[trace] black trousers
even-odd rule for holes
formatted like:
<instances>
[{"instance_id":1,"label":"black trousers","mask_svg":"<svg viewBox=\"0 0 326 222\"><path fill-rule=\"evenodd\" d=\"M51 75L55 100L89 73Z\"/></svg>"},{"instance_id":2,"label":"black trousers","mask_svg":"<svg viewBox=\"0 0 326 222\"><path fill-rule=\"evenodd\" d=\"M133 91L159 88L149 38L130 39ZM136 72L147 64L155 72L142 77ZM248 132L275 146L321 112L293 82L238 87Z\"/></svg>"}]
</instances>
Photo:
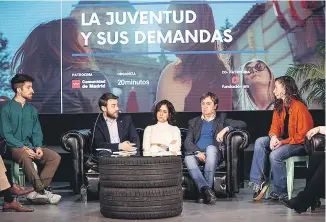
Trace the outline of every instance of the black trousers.
<instances>
[{"instance_id":1,"label":"black trousers","mask_svg":"<svg viewBox=\"0 0 326 222\"><path fill-rule=\"evenodd\" d=\"M298 194L298 197L304 201L307 201L307 204L313 204L316 200L318 198L325 198L325 153L323 152L315 152L311 155L310 159L307 173L306 182L307 182L306 186L303 191Z\"/></svg>"}]
</instances>

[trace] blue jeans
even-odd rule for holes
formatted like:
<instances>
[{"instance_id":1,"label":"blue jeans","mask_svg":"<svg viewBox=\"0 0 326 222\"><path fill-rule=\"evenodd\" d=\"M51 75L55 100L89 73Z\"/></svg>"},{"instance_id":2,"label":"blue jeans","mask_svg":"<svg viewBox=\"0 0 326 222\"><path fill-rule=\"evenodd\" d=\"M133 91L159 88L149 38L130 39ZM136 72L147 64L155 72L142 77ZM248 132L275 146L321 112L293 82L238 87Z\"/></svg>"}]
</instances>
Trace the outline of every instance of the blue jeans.
<instances>
[{"instance_id":1,"label":"blue jeans","mask_svg":"<svg viewBox=\"0 0 326 222\"><path fill-rule=\"evenodd\" d=\"M185 163L190 174L190 175L195 182L200 193L202 187L207 186L211 188L213 187L213 184L215 171L220 161L220 154L218 150L215 146L211 145L209 145L206 149L205 157L206 155L206 157L204 169L204 176L202 173L199 168L200 161L197 157L196 155L190 155L185 157Z\"/></svg>"},{"instance_id":2,"label":"blue jeans","mask_svg":"<svg viewBox=\"0 0 326 222\"><path fill-rule=\"evenodd\" d=\"M273 176L273 191L280 196L287 194L286 169L284 161L288 158L294 156L300 156L307 155L303 144L286 144L281 146L277 149L272 151L270 148L270 137L259 137L255 142L254 150L254 154L251 167L250 178L250 182L259 185L264 181L269 183L270 175L270 170L272 170Z\"/></svg>"}]
</instances>

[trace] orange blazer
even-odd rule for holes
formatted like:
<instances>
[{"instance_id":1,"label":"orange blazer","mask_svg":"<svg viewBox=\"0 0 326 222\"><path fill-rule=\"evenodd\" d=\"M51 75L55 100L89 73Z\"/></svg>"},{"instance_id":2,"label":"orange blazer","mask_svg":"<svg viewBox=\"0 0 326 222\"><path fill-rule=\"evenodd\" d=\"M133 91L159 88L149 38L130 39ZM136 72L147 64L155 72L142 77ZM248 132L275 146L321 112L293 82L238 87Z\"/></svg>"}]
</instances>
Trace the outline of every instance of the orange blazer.
<instances>
[{"instance_id":1,"label":"orange blazer","mask_svg":"<svg viewBox=\"0 0 326 222\"><path fill-rule=\"evenodd\" d=\"M314 125L312 117L307 107L301 102L293 99L290 104L289 113L289 118L288 133L289 137L281 140L282 144L304 144L304 139L306 134ZM269 133L269 135L273 134L278 137L282 137L284 132L284 121L286 114L284 105L282 111L279 116L278 111L274 110L273 114L272 123Z\"/></svg>"}]
</instances>

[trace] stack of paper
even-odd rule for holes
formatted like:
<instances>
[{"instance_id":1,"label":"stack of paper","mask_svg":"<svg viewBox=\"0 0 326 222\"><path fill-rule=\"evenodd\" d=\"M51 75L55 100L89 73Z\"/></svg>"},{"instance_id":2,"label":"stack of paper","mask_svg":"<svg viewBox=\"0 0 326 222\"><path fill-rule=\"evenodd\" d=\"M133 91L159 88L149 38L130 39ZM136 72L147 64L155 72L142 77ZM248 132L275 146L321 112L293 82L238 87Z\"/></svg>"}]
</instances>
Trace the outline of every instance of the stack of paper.
<instances>
[{"instance_id":1,"label":"stack of paper","mask_svg":"<svg viewBox=\"0 0 326 222\"><path fill-rule=\"evenodd\" d=\"M137 154L137 148L135 148L130 151L121 151L113 152L113 155L116 156L129 156Z\"/></svg>"}]
</instances>

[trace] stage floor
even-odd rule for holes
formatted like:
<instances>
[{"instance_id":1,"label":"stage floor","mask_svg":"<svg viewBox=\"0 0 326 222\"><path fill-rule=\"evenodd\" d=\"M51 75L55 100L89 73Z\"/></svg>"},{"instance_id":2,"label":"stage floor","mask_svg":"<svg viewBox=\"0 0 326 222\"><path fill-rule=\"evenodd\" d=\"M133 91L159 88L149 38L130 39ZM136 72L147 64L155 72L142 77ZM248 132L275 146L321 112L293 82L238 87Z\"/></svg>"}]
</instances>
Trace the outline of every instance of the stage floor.
<instances>
[{"instance_id":1,"label":"stage floor","mask_svg":"<svg viewBox=\"0 0 326 222\"><path fill-rule=\"evenodd\" d=\"M277 202L266 200L259 202L254 202L251 200L252 196L252 192L250 188L243 188L236 198L226 199L219 199L215 205L210 205L198 204L191 201L185 201L183 207L183 211L181 215L177 217L149 221L190 222L196 222L221 221L225 222L246 221L250 222L257 221L257 222L290 221L302 222L325 221L325 202L322 200L322 207L314 212L309 211L300 215L289 209ZM32 206L36 210L32 213L0 213L0 222L41 222L76 221L80 222L85 221L89 222L120 221L134 221L132 220L120 220L105 218L100 214L98 201L89 201L86 205L79 202L79 196L72 196L69 190L57 190L63 197L62 202L58 205L52 205ZM296 180L295 193L303 188L304 180ZM2 206L3 199L1 197L0 202ZM27 204L23 199L22 203ZM58 186L56 183L54 187Z\"/></svg>"}]
</instances>

